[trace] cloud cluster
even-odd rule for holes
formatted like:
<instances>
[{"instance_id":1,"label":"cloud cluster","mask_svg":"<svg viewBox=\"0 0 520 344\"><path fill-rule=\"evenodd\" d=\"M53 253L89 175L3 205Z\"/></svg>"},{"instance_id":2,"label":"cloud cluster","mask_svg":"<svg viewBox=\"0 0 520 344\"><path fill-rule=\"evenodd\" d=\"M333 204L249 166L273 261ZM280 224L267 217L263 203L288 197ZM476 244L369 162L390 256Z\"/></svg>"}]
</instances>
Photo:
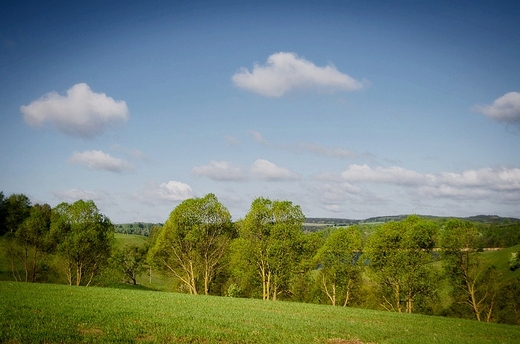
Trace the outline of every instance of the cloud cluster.
<instances>
[{"instance_id":1,"label":"cloud cluster","mask_svg":"<svg viewBox=\"0 0 520 344\"><path fill-rule=\"evenodd\" d=\"M292 53L284 52L279 52L269 56L265 65L254 64L252 72L243 67L232 76L232 80L236 86L261 95L267 97L280 97L292 90L297 89L312 89L322 91L353 91L363 88L363 83L358 81L346 74L339 72L334 66L330 65L323 67L318 67L313 63Z\"/></svg>"},{"instance_id":2,"label":"cloud cluster","mask_svg":"<svg viewBox=\"0 0 520 344\"><path fill-rule=\"evenodd\" d=\"M49 93L37 100L32 101L29 105L23 105L20 109L27 124L36 127L43 127L47 122L57 130L68 135L86 138L94 137L103 133L105 129L127 121L128 119L128 109L125 101L117 101L103 93L94 93L86 83L80 83L71 87L67 92L66 96L62 96L55 92Z\"/></svg>"},{"instance_id":3,"label":"cloud cluster","mask_svg":"<svg viewBox=\"0 0 520 344\"><path fill-rule=\"evenodd\" d=\"M195 175L204 176L213 180L220 181L242 181L247 179L247 176L244 170L241 166L224 161L212 161L207 165L203 166L199 166L192 168L191 172Z\"/></svg>"},{"instance_id":4,"label":"cloud cluster","mask_svg":"<svg viewBox=\"0 0 520 344\"><path fill-rule=\"evenodd\" d=\"M159 199L171 201L182 201L194 197L195 195L191 187L187 184L177 181L169 181L166 183L161 183L157 190L157 195Z\"/></svg>"},{"instance_id":5,"label":"cloud cluster","mask_svg":"<svg viewBox=\"0 0 520 344\"><path fill-rule=\"evenodd\" d=\"M191 171L193 175L202 176L217 181L233 181L237 182L242 181L256 180L257 179L267 181L291 181L298 180L301 178L298 174L293 172L288 169L279 166L265 159L257 159L248 169L241 166L224 161L212 161L207 165L194 167Z\"/></svg>"},{"instance_id":6,"label":"cloud cluster","mask_svg":"<svg viewBox=\"0 0 520 344\"><path fill-rule=\"evenodd\" d=\"M119 173L126 172L134 170L134 166L125 160L113 157L110 155L99 150L91 150L93 151L76 152L69 158L68 162L71 164L77 164L86 165L89 169L96 170L104 170L112 172Z\"/></svg>"},{"instance_id":7,"label":"cloud cluster","mask_svg":"<svg viewBox=\"0 0 520 344\"><path fill-rule=\"evenodd\" d=\"M450 172L442 172L438 174L426 174L398 167L384 168L380 167L372 168L366 165L351 165L342 174L342 178L349 183L374 183L409 187L423 197L430 198L443 198L473 200L480 199L503 202L520 201L520 169L503 167L495 168L484 168L476 170L468 170L460 173Z\"/></svg>"},{"instance_id":8,"label":"cloud cluster","mask_svg":"<svg viewBox=\"0 0 520 344\"><path fill-rule=\"evenodd\" d=\"M252 175L261 179L268 181L285 181L296 180L301 179L299 175L285 168L280 167L269 161L264 159L257 159L252 165L250 170Z\"/></svg>"},{"instance_id":9,"label":"cloud cluster","mask_svg":"<svg viewBox=\"0 0 520 344\"><path fill-rule=\"evenodd\" d=\"M498 122L502 122L508 124L515 124L520 125L520 92L509 92L495 100L491 105L478 105L474 107L474 111L475 110L494 120Z\"/></svg>"},{"instance_id":10,"label":"cloud cluster","mask_svg":"<svg viewBox=\"0 0 520 344\"><path fill-rule=\"evenodd\" d=\"M173 202L179 202L190 198L197 197L191 186L183 182L170 180L172 181L164 182L158 185L154 182L147 185L146 189L137 194L134 194L133 197L142 203L150 205L166 204L170 204Z\"/></svg>"}]
</instances>

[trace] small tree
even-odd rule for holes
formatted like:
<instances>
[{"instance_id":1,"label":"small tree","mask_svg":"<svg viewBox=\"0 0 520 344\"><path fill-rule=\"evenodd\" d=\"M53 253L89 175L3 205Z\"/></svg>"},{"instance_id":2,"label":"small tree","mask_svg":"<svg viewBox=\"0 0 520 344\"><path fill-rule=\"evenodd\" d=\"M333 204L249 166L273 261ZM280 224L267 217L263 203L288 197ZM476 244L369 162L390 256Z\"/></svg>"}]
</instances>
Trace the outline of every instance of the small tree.
<instances>
[{"instance_id":1,"label":"small tree","mask_svg":"<svg viewBox=\"0 0 520 344\"><path fill-rule=\"evenodd\" d=\"M207 296L210 291L210 285L216 275L223 267L222 260L227 250L232 235L231 216L228 210L220 203L215 195L209 194L202 198L188 199L180 204L172 211L168 220L160 231L150 252L149 259L153 264L163 271L168 272L181 281L191 294L198 294L202 288Z\"/></svg>"},{"instance_id":2,"label":"small tree","mask_svg":"<svg viewBox=\"0 0 520 344\"><path fill-rule=\"evenodd\" d=\"M114 226L106 216L101 214L93 201L78 200L72 204L62 203L53 209L51 231L53 238L57 244L57 253L64 263L62 267L65 272L69 285L90 285L94 277L99 274L106 265L111 252L114 241Z\"/></svg>"},{"instance_id":3,"label":"small tree","mask_svg":"<svg viewBox=\"0 0 520 344\"><path fill-rule=\"evenodd\" d=\"M454 288L452 294L455 301L469 307L477 320L491 321L497 295L499 288L497 284L498 279L497 270L493 267L487 267L484 265L479 252L479 233L475 227L471 222L452 219L445 224L441 232L441 243L444 257L443 261L446 272Z\"/></svg>"},{"instance_id":4,"label":"small tree","mask_svg":"<svg viewBox=\"0 0 520 344\"><path fill-rule=\"evenodd\" d=\"M38 274L38 268L44 255L53 249L53 243L50 237L51 215L51 207L47 204L42 205L36 204L31 209L29 217L21 224L15 234L16 242L20 247L20 256L25 272L25 281L35 282Z\"/></svg>"},{"instance_id":5,"label":"small tree","mask_svg":"<svg viewBox=\"0 0 520 344\"><path fill-rule=\"evenodd\" d=\"M146 261L148 250L148 245L143 245L139 246L134 244L132 245L128 245L121 249L117 249L113 254L111 258L111 261L116 270L132 281L135 286L137 283L137 276L147 270Z\"/></svg>"},{"instance_id":6,"label":"small tree","mask_svg":"<svg viewBox=\"0 0 520 344\"><path fill-rule=\"evenodd\" d=\"M438 225L432 221L422 220L416 216L410 216L401 222L389 222L381 226L369 237L365 250L370 261L369 267L379 287L379 292L381 299L381 304L385 309L400 312L412 313L414 309L414 303L418 297L430 297L435 294L439 276L435 269L431 266L433 249L435 245L434 240L438 232Z\"/></svg>"},{"instance_id":7,"label":"small tree","mask_svg":"<svg viewBox=\"0 0 520 344\"><path fill-rule=\"evenodd\" d=\"M30 216L31 207L31 203L29 199L26 195L22 194L11 194L3 203L3 209L5 218L4 227L2 232L6 232L15 233L18 229L21 224Z\"/></svg>"},{"instance_id":8,"label":"small tree","mask_svg":"<svg viewBox=\"0 0 520 344\"><path fill-rule=\"evenodd\" d=\"M281 293L289 293L291 278L298 269L304 248L304 240L301 228L305 218L299 206L293 204L289 201L274 201L264 198L257 198L253 202L249 211L239 228L239 238L235 243L235 256L238 256L238 265L243 268L243 275L251 276L257 276L262 289L262 299L267 300L276 300Z\"/></svg>"},{"instance_id":9,"label":"small tree","mask_svg":"<svg viewBox=\"0 0 520 344\"><path fill-rule=\"evenodd\" d=\"M509 267L511 271L514 271L520 267L520 250L516 252L512 252L509 261Z\"/></svg>"},{"instance_id":10,"label":"small tree","mask_svg":"<svg viewBox=\"0 0 520 344\"><path fill-rule=\"evenodd\" d=\"M352 226L347 228L340 228L333 232L326 240L324 244L319 250L315 258L319 270L319 278L321 281L322 288L334 307L339 299L343 299L342 305L346 307L353 296L353 291L358 287L361 280L361 269L358 263L358 258L361 253L362 239L361 233Z\"/></svg>"}]
</instances>

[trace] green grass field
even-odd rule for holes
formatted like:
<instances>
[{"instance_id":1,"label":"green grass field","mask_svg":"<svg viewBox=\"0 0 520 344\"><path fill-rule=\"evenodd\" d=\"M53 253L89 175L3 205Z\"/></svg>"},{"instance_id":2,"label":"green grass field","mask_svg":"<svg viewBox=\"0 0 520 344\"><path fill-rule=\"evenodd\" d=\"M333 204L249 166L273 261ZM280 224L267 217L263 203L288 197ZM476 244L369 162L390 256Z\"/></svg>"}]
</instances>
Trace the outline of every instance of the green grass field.
<instances>
[{"instance_id":1,"label":"green grass field","mask_svg":"<svg viewBox=\"0 0 520 344\"><path fill-rule=\"evenodd\" d=\"M520 338L520 326L480 323L475 321L418 315L412 315L319 305L218 297L192 296L183 294L136 290L87 287L73 287L61 285L0 282L0 342L15 343L75 343L80 342L123 343L354 343L517 343Z\"/></svg>"}]
</instances>

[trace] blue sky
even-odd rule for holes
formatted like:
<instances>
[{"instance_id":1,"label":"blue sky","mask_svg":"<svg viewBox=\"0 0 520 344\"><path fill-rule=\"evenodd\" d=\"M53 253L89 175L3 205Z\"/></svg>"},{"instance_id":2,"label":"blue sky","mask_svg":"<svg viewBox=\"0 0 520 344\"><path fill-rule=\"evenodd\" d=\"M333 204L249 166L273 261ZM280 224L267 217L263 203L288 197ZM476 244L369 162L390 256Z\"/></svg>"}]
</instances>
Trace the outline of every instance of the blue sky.
<instances>
[{"instance_id":1,"label":"blue sky","mask_svg":"<svg viewBox=\"0 0 520 344\"><path fill-rule=\"evenodd\" d=\"M102 212L116 223L137 221L162 222L180 201L214 192L236 219L244 216L254 198L288 199L301 206L305 216L355 218L412 213L452 216L487 214L520 217L520 5L514 1L325 1L117 1L77 4L69 1L31 2L6 1L0 13L0 188L5 194L24 193L34 202L56 204L81 198L94 200Z\"/></svg>"}]
</instances>

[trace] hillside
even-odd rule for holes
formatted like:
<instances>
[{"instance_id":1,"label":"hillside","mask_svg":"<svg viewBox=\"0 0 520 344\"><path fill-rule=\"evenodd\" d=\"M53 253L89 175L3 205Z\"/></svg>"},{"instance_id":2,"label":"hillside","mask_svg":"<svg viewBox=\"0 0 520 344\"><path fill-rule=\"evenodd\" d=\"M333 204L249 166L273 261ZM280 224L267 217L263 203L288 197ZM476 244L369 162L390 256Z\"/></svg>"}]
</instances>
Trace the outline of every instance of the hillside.
<instances>
[{"instance_id":1,"label":"hillside","mask_svg":"<svg viewBox=\"0 0 520 344\"><path fill-rule=\"evenodd\" d=\"M162 343L170 342L181 343L387 343L422 343L429 342L452 343L515 343L520 337L520 326L483 323L459 319L406 314L308 304L219 297L192 296L184 294L88 287L74 287L59 285L0 282L0 292L3 296L0 300L0 342L86 342L109 343L117 342Z\"/></svg>"}]
</instances>

